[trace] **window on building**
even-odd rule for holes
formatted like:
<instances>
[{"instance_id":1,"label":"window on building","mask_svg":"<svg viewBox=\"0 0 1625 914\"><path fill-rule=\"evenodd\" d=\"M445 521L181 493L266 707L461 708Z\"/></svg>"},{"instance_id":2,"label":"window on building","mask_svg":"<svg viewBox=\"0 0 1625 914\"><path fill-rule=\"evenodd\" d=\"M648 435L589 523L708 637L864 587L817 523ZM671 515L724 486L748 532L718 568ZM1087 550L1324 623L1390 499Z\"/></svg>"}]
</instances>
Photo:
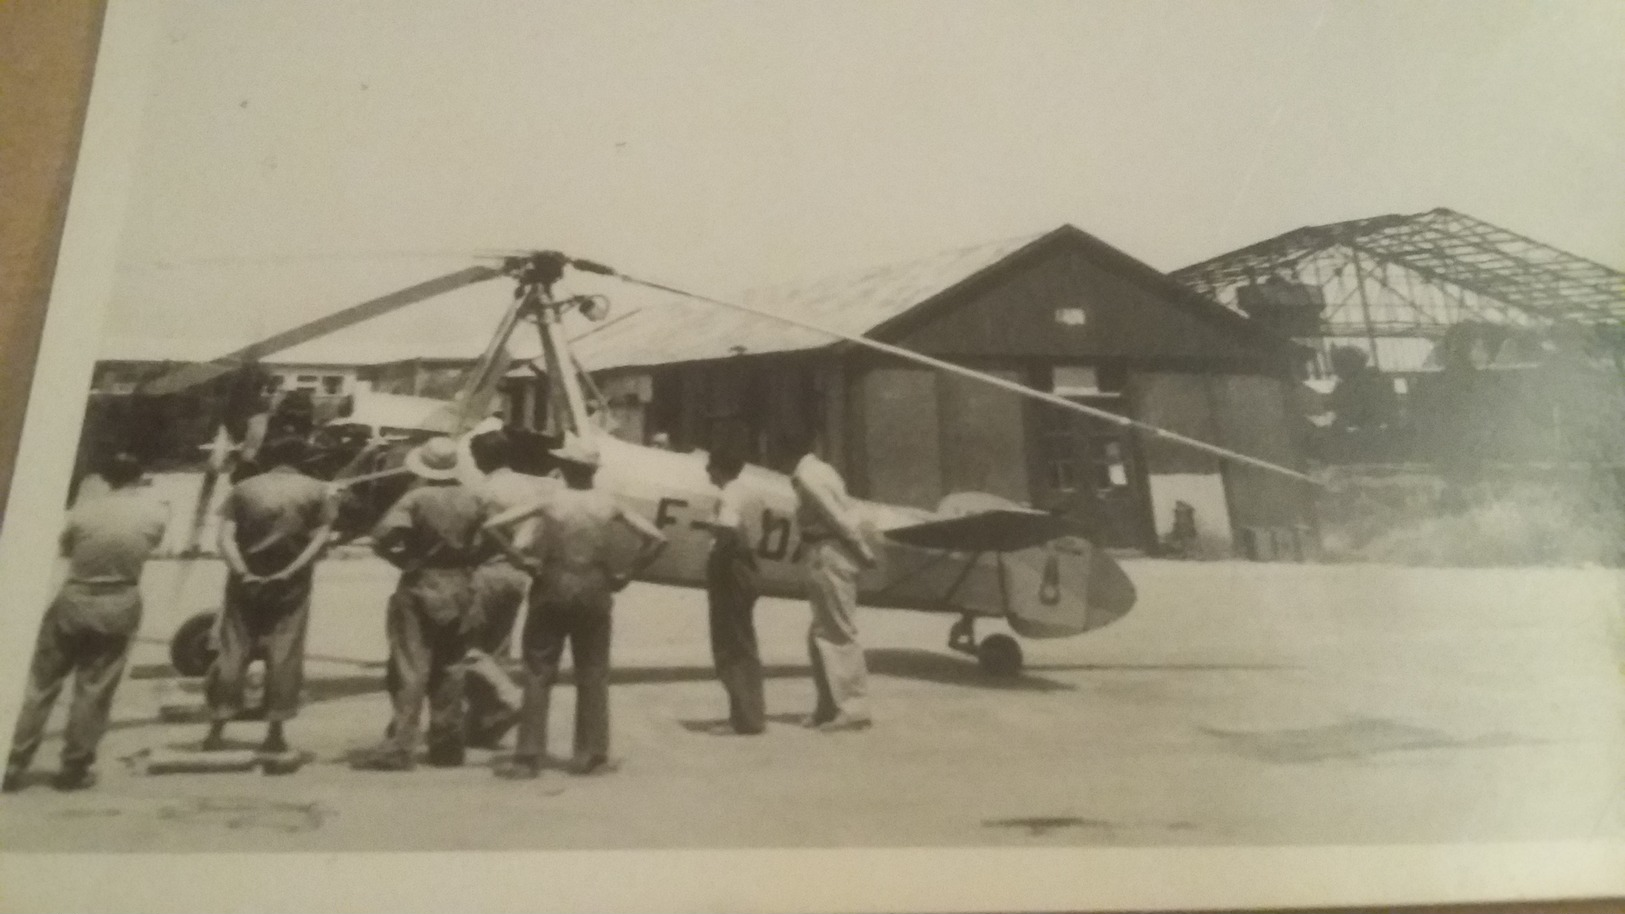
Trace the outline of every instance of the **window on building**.
<instances>
[{"instance_id":1,"label":"window on building","mask_svg":"<svg viewBox=\"0 0 1625 914\"><path fill-rule=\"evenodd\" d=\"M1055 309L1054 316L1057 323L1067 327L1083 327L1087 321L1087 315L1085 309L1081 307L1063 307Z\"/></svg>"},{"instance_id":2,"label":"window on building","mask_svg":"<svg viewBox=\"0 0 1625 914\"><path fill-rule=\"evenodd\" d=\"M1052 392L1062 396L1092 396L1101 394L1096 368L1090 366L1055 366L1053 373Z\"/></svg>"},{"instance_id":3,"label":"window on building","mask_svg":"<svg viewBox=\"0 0 1625 914\"><path fill-rule=\"evenodd\" d=\"M318 375L298 375L295 380L295 385L296 389L307 390L312 390L317 387L320 379Z\"/></svg>"}]
</instances>

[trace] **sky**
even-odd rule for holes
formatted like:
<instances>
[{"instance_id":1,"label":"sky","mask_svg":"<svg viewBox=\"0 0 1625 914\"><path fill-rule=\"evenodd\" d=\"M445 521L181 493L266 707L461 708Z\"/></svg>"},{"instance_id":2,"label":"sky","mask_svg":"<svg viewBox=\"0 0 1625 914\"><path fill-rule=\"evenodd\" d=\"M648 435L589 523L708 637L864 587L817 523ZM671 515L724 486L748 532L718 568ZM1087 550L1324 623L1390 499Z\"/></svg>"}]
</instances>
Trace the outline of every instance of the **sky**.
<instances>
[{"instance_id":1,"label":"sky","mask_svg":"<svg viewBox=\"0 0 1625 914\"><path fill-rule=\"evenodd\" d=\"M1306 225L1446 206L1621 269L1625 256L1625 3L1485 0L998 2L885 0L801 2L413 2L409 0L146 2L147 15L163 16L104 351L171 349L180 357L229 348L374 295L467 265L477 254L512 248L563 250L634 274L716 295L1075 225L1164 271ZM335 342L479 346L510 291L494 282L400 314ZM607 289L623 307L640 297Z\"/></svg>"}]
</instances>

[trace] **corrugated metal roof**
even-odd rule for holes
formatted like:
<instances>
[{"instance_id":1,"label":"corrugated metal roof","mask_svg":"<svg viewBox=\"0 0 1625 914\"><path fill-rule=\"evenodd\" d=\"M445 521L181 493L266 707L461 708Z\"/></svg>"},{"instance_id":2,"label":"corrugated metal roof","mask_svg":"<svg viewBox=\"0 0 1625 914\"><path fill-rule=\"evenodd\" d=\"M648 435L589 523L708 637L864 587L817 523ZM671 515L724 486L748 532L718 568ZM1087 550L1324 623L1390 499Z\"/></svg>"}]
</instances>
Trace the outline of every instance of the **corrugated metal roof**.
<instances>
[{"instance_id":1,"label":"corrugated metal roof","mask_svg":"<svg viewBox=\"0 0 1625 914\"><path fill-rule=\"evenodd\" d=\"M816 349L834 343L830 336L677 296L647 304L636 312L580 336L574 345L579 360L589 370L648 366L722 358L736 355ZM864 334L993 265L1044 236L1028 236L943 252L916 260L841 274L802 284L773 286L751 290L731 300L769 312L791 316L854 335Z\"/></svg>"},{"instance_id":2,"label":"corrugated metal roof","mask_svg":"<svg viewBox=\"0 0 1625 914\"><path fill-rule=\"evenodd\" d=\"M1625 316L1625 273L1452 210L1441 208L1414 215L1389 215L1298 229L1172 272L1171 276L1199 293L1234 307L1236 288L1278 275L1325 288L1342 282L1342 266L1325 275L1313 268L1322 252L1339 251L1349 264L1349 279L1363 286L1364 301L1397 303L1395 322L1423 325L1450 324L1462 319L1453 312L1468 311L1467 318L1506 323L1506 306L1533 318L1565 318L1612 323ZM1424 294L1441 283L1501 305L1486 309L1457 296L1444 300ZM1354 255L1409 273L1397 278L1371 274L1353 260ZM1359 324L1362 319L1336 320L1329 314L1328 323Z\"/></svg>"}]
</instances>

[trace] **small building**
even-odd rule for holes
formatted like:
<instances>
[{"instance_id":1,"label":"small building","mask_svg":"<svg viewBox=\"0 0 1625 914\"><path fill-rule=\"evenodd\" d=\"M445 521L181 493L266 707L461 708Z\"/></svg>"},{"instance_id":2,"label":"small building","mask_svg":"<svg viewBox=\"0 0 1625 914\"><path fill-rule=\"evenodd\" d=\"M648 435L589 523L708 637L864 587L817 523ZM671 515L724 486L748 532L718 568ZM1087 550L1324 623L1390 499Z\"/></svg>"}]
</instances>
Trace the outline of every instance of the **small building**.
<instances>
[{"instance_id":1,"label":"small building","mask_svg":"<svg viewBox=\"0 0 1625 914\"><path fill-rule=\"evenodd\" d=\"M1270 551L1263 543L1300 543L1312 521L1302 483L865 348L825 334L720 306L674 298L600 325L576 342L578 359L598 380L620 435L645 444L662 437L679 450L707 449L722 441L735 441L759 464L783 464L786 455L774 452L779 430L813 430L856 494L870 499L931 508L949 493L978 490L1047 509L1077 508L1093 520L1104 543L1154 552L1173 524L1176 504L1191 505L1208 554ZM748 292L740 302L767 312L901 346L1288 467L1302 466L1302 441L1290 402L1303 351L1290 342L1071 225L1046 234L973 247L806 284Z\"/></svg>"}]
</instances>

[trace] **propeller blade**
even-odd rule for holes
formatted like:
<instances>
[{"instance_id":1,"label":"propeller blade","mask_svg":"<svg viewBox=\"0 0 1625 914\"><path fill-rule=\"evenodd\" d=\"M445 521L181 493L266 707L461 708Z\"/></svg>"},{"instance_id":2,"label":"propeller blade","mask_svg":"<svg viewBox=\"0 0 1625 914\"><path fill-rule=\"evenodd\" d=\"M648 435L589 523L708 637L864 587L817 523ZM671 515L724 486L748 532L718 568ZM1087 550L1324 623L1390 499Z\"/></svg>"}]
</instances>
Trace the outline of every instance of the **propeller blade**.
<instances>
[{"instance_id":1,"label":"propeller blade","mask_svg":"<svg viewBox=\"0 0 1625 914\"><path fill-rule=\"evenodd\" d=\"M175 393L224 375L240 366L410 305L472 284L502 275L500 267L475 265L362 303L279 333L207 363L193 363L152 380L142 387L141 393L156 395Z\"/></svg>"}]
</instances>

